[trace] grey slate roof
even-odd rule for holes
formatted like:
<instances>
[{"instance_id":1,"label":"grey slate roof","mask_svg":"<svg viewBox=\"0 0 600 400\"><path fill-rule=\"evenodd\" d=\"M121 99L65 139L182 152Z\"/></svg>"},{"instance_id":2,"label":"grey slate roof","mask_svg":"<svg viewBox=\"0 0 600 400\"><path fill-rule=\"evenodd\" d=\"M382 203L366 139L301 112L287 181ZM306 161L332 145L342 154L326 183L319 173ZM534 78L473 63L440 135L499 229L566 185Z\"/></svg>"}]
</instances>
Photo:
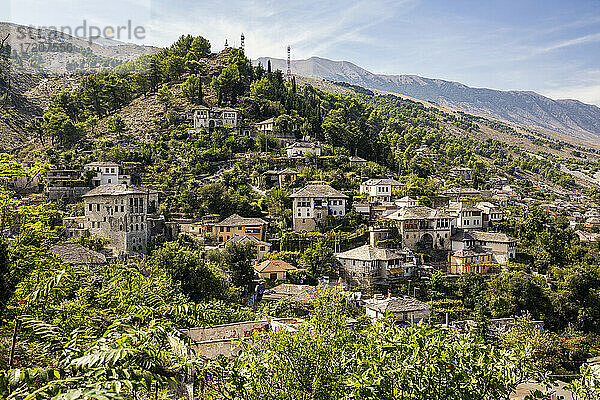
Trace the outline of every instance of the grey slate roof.
<instances>
[{"instance_id":1,"label":"grey slate roof","mask_svg":"<svg viewBox=\"0 0 600 400\"><path fill-rule=\"evenodd\" d=\"M335 254L337 258L341 258L359 260L365 261L376 260L392 260L404 257L401 252L389 249L375 247L367 244L362 246L340 253Z\"/></svg>"},{"instance_id":2,"label":"grey slate roof","mask_svg":"<svg viewBox=\"0 0 600 400\"><path fill-rule=\"evenodd\" d=\"M390 219L401 220L406 220L435 219L452 218L452 216L445 212L424 206L417 206L413 207L409 207L403 208L386 217Z\"/></svg>"},{"instance_id":3,"label":"grey slate roof","mask_svg":"<svg viewBox=\"0 0 600 400\"><path fill-rule=\"evenodd\" d=\"M450 204L447 209L450 211L467 212L465 211L476 212L481 212L482 210L473 206L468 203L464 202L459 202L457 203L450 203Z\"/></svg>"},{"instance_id":4,"label":"grey slate roof","mask_svg":"<svg viewBox=\"0 0 600 400\"><path fill-rule=\"evenodd\" d=\"M233 214L222 221L214 225L217 226L249 226L262 225L266 225L267 223L266 221L260 218L252 217L242 217L237 214Z\"/></svg>"},{"instance_id":5,"label":"grey slate roof","mask_svg":"<svg viewBox=\"0 0 600 400\"><path fill-rule=\"evenodd\" d=\"M115 162L111 162L95 161L96 162L91 162L87 164L85 164L86 167L90 166L90 167L94 166L105 167L114 167L119 166L119 164Z\"/></svg>"},{"instance_id":6,"label":"grey slate roof","mask_svg":"<svg viewBox=\"0 0 600 400\"><path fill-rule=\"evenodd\" d=\"M396 297L385 299L375 303L367 303L367 307L378 311L382 313L392 313L409 312L422 311L432 309L429 304L422 302L415 298L407 296Z\"/></svg>"},{"instance_id":7,"label":"grey slate roof","mask_svg":"<svg viewBox=\"0 0 600 400\"><path fill-rule=\"evenodd\" d=\"M142 194L144 195L154 193L159 193L153 189L135 186L130 186L123 184L105 184L97 187L87 192L83 197L102 196L113 196L131 194Z\"/></svg>"},{"instance_id":8,"label":"grey slate roof","mask_svg":"<svg viewBox=\"0 0 600 400\"><path fill-rule=\"evenodd\" d=\"M106 257L100 253L89 249L78 243L63 242L53 245L49 250L49 252L59 257L65 263L78 265L101 264L106 264Z\"/></svg>"},{"instance_id":9,"label":"grey slate roof","mask_svg":"<svg viewBox=\"0 0 600 400\"><path fill-rule=\"evenodd\" d=\"M364 185L372 186L375 185L387 185L398 186L402 186L402 184L394 179L386 178L373 178L361 183Z\"/></svg>"},{"instance_id":10,"label":"grey slate roof","mask_svg":"<svg viewBox=\"0 0 600 400\"><path fill-rule=\"evenodd\" d=\"M338 198L342 198L346 199L349 197L328 185L324 184L310 184L289 196L290 198L305 197L317 197Z\"/></svg>"},{"instance_id":11,"label":"grey slate roof","mask_svg":"<svg viewBox=\"0 0 600 400\"><path fill-rule=\"evenodd\" d=\"M515 242L518 240L510 236L503 233L495 232L471 231L470 234L475 240L486 242L491 242L504 243Z\"/></svg>"}]
</instances>

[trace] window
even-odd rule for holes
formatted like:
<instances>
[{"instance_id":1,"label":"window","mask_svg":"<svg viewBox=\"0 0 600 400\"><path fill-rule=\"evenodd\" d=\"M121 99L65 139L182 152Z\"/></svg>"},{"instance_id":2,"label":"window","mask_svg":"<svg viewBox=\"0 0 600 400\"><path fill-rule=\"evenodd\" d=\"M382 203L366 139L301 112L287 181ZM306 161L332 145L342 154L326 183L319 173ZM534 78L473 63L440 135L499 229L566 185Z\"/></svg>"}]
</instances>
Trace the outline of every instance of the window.
<instances>
[{"instance_id":1,"label":"window","mask_svg":"<svg viewBox=\"0 0 600 400\"><path fill-rule=\"evenodd\" d=\"M90 203L88 206L90 212L91 211L92 211L93 206L94 205Z\"/></svg>"},{"instance_id":2,"label":"window","mask_svg":"<svg viewBox=\"0 0 600 400\"><path fill-rule=\"evenodd\" d=\"M100 204L98 204L100 203L96 204L96 211L99 212L100 210Z\"/></svg>"},{"instance_id":3,"label":"window","mask_svg":"<svg viewBox=\"0 0 600 400\"><path fill-rule=\"evenodd\" d=\"M111 184L112 183L112 179L110 178L108 178L107 181L108 184Z\"/></svg>"}]
</instances>

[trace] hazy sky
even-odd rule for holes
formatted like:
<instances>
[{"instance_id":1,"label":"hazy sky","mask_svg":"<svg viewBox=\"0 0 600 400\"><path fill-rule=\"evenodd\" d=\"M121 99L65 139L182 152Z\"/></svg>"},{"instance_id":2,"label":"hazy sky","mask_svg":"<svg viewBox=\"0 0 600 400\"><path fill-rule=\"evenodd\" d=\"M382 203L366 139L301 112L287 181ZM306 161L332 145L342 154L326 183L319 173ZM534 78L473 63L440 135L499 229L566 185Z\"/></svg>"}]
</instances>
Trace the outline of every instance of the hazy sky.
<instances>
[{"instance_id":1,"label":"hazy sky","mask_svg":"<svg viewBox=\"0 0 600 400\"><path fill-rule=\"evenodd\" d=\"M146 29L146 38L138 43L162 46L169 44L182 34L203 35L211 41L214 50L221 50L226 37L232 45L238 45L241 31L246 35L246 51L250 57L270 56L284 58L286 44L292 45L292 58L307 58L314 55L337 60L348 60L375 73L398 74L413 74L456 81L472 86L509 90L532 90L554 98L573 98L600 105L600 0L527 1L523 0L488 1L435 0L297 1L234 1L148 0L89 0L85 2L72 0L1 0L10 4L0 10L0 20L35 26L79 26L84 19L88 25L105 26L126 25L128 20Z\"/></svg>"}]
</instances>

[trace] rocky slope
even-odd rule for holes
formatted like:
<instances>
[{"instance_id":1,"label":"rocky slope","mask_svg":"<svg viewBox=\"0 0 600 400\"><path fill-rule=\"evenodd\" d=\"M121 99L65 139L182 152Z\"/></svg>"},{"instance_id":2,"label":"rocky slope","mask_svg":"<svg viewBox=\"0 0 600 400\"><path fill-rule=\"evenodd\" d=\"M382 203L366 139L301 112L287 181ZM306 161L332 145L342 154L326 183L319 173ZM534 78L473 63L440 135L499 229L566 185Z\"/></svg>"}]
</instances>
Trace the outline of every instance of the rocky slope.
<instances>
[{"instance_id":1,"label":"rocky slope","mask_svg":"<svg viewBox=\"0 0 600 400\"><path fill-rule=\"evenodd\" d=\"M600 141L600 108L574 100L554 100L530 91L503 91L481 88L472 88L460 83L411 75L382 75L372 73L347 61L334 61L317 57L312 57L306 60L292 60L292 72L298 75L350 83L368 88L401 94L470 113L486 115L529 126L537 126L589 141L596 142ZM265 57L254 60L264 65L270 60L273 69L286 70L285 60Z\"/></svg>"}]
</instances>

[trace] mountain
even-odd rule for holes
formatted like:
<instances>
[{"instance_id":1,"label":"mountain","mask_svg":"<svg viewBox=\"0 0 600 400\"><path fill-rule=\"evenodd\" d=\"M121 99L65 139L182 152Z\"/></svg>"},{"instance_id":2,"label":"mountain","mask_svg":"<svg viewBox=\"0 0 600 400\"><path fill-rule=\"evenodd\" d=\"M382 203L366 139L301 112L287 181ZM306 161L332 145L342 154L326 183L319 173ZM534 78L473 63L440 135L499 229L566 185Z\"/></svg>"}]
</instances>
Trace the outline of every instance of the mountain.
<instances>
[{"instance_id":1,"label":"mountain","mask_svg":"<svg viewBox=\"0 0 600 400\"><path fill-rule=\"evenodd\" d=\"M531 91L504 91L482 88L473 88L457 82L426 78L414 75L391 75L375 74L347 61L335 61L317 57L312 57L305 60L292 60L291 65L292 72L297 75L349 83L371 89L404 95L473 114L481 114L529 126L536 126L585 140L597 142L600 138L600 108L574 100L554 100ZM254 61L265 66L270 59L273 69L286 70L286 61L282 59L263 57Z\"/></svg>"},{"instance_id":2,"label":"mountain","mask_svg":"<svg viewBox=\"0 0 600 400\"><path fill-rule=\"evenodd\" d=\"M66 34L50 29L36 29L25 26L7 22L0 22L0 40L8 36L6 44L10 45L12 50L20 56L13 63L13 67L23 66L25 71L40 74L59 74L67 72L68 63L74 65L78 63L78 69L82 66L84 70L92 70L107 66L112 61L123 61L132 60L143 54L151 54L157 52L158 48L151 46L144 46L121 42L116 40L101 38L89 40ZM30 60L35 60L35 64L31 65Z\"/></svg>"}]
</instances>

